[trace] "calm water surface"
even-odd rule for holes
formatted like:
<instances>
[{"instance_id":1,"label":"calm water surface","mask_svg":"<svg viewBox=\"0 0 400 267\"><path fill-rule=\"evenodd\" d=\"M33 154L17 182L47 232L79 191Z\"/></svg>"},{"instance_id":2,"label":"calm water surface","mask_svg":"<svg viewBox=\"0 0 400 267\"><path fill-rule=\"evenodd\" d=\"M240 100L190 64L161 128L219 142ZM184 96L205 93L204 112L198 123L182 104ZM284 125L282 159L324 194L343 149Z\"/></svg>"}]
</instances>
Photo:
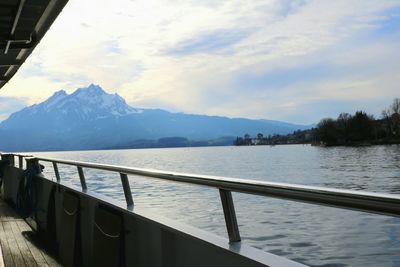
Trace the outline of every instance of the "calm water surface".
<instances>
[{"instance_id":1,"label":"calm water surface","mask_svg":"<svg viewBox=\"0 0 400 267\"><path fill-rule=\"evenodd\" d=\"M33 153L36 155L77 160L190 173L237 177L241 178L359 190L400 194L400 145L350 148L325 148L297 145L282 146L182 148L59 152ZM243 242L267 251L313 266L400 266L400 218L395 218L333 208L234 193L233 195ZM227 237L223 215L217 190L196 186L167 182L156 179L129 176L136 207L150 210L156 213ZM108 172L85 170L89 189L123 202L123 193L118 174ZM59 166L64 182L79 185L79 179L75 167ZM46 164L45 173L54 180L52 166Z\"/></svg>"}]
</instances>

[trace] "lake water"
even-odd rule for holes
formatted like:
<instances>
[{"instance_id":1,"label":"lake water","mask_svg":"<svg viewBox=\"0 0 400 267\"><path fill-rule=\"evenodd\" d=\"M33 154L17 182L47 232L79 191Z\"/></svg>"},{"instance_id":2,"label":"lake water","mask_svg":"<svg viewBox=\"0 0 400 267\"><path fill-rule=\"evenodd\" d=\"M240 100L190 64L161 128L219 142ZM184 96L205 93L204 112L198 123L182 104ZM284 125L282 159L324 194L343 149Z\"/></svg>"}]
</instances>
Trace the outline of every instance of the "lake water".
<instances>
[{"instance_id":1,"label":"lake water","mask_svg":"<svg viewBox=\"0 0 400 267\"><path fill-rule=\"evenodd\" d=\"M181 172L225 176L268 181L321 186L396 194L400 194L400 146L350 147L325 148L299 145L280 146L181 148L62 152L33 153L38 156L51 157ZM400 266L400 218L377 215L255 196L233 193L240 231L244 242L261 249L279 255L313 266ZM167 182L151 178L129 177L136 206L223 236L227 236L218 190L191 185ZM123 202L124 198L119 176L115 173L85 170L89 189ZM60 170L63 182L80 185L76 168L60 165ZM50 178L54 179L52 167L46 164L45 174Z\"/></svg>"}]
</instances>

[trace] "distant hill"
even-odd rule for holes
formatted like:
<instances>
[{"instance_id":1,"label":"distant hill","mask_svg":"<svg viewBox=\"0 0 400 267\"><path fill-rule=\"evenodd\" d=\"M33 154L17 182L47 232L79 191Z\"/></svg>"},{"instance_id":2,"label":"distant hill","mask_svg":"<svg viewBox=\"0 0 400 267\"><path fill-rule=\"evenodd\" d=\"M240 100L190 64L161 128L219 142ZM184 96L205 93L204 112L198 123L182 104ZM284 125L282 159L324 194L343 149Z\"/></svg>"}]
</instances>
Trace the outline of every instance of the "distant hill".
<instances>
[{"instance_id":1,"label":"distant hill","mask_svg":"<svg viewBox=\"0 0 400 267\"><path fill-rule=\"evenodd\" d=\"M140 147L140 140L156 140L171 137L181 137L190 140L187 144L216 139L223 137L231 137L242 136L247 133L251 135L261 133L265 135L274 134L286 134L299 129L306 129L310 126L292 124L284 122L268 120L253 120L241 118L230 118L218 116L211 116L180 113L173 113L159 109L140 109L129 106L122 97L117 94L106 93L100 86L92 84L86 88L77 89L73 94L67 94L64 90L59 91L42 103L27 107L14 113L0 124L0 151L35 151L56 150L99 149L117 147L130 147L130 143Z\"/></svg>"}]
</instances>

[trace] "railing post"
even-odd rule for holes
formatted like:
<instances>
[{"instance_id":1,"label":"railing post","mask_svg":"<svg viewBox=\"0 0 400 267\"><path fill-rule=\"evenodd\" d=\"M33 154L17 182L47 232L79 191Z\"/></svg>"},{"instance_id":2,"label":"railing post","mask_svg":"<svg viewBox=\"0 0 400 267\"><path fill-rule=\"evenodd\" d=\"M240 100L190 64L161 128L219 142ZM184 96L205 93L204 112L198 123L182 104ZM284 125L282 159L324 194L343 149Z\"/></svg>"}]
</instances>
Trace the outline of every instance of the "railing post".
<instances>
[{"instance_id":1,"label":"railing post","mask_svg":"<svg viewBox=\"0 0 400 267\"><path fill-rule=\"evenodd\" d=\"M19 168L22 169L23 169L23 156L20 155L18 156L19 160Z\"/></svg>"},{"instance_id":2,"label":"railing post","mask_svg":"<svg viewBox=\"0 0 400 267\"><path fill-rule=\"evenodd\" d=\"M24 179L26 179L25 182L34 178L34 176L42 176L42 167L39 163L39 159L32 157L27 157L25 158L26 162L26 169L28 172ZM33 229L37 230L37 222L36 224L37 216L37 212L36 205L35 203L31 203L32 207L29 210L28 216L24 219ZM24 198L24 201L31 201L25 198Z\"/></svg>"},{"instance_id":3,"label":"railing post","mask_svg":"<svg viewBox=\"0 0 400 267\"><path fill-rule=\"evenodd\" d=\"M77 167L78 171L81 184L82 188L82 189L85 193L87 191L87 187L85 178L82 167L78 166Z\"/></svg>"},{"instance_id":4,"label":"railing post","mask_svg":"<svg viewBox=\"0 0 400 267\"><path fill-rule=\"evenodd\" d=\"M14 155L12 154L2 154L1 156L2 160L8 160L9 162L9 166L15 166Z\"/></svg>"},{"instance_id":5,"label":"railing post","mask_svg":"<svg viewBox=\"0 0 400 267\"><path fill-rule=\"evenodd\" d=\"M132 197L132 195L128 178L127 174L124 173L120 173L121 180L123 188L126 201L128 207L132 207L134 204Z\"/></svg>"},{"instance_id":6,"label":"railing post","mask_svg":"<svg viewBox=\"0 0 400 267\"><path fill-rule=\"evenodd\" d=\"M58 168L57 163L53 161L52 164L53 162L53 167L55 174L57 182L60 183L60 177Z\"/></svg>"},{"instance_id":7,"label":"railing post","mask_svg":"<svg viewBox=\"0 0 400 267\"><path fill-rule=\"evenodd\" d=\"M228 233L230 243L236 242L240 242L241 240L240 234L237 222L231 191L230 191L223 189L219 189L220 196L223 208L224 216Z\"/></svg>"}]
</instances>

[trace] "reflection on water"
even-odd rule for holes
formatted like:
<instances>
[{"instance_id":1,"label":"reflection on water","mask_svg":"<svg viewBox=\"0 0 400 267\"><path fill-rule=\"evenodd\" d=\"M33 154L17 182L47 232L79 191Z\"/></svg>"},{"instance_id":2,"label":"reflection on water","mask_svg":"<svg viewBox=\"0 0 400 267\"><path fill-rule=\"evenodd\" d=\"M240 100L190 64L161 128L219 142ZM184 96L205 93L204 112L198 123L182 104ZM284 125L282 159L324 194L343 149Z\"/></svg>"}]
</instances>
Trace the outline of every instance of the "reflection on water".
<instances>
[{"instance_id":1,"label":"reflection on water","mask_svg":"<svg viewBox=\"0 0 400 267\"><path fill-rule=\"evenodd\" d=\"M164 170L235 177L280 182L400 194L400 146L390 146L325 148L297 145L288 146L226 147L155 149L34 153L35 155ZM352 211L330 208L242 194L233 193L239 226L244 242L267 251L313 266L400 266L400 219ZM217 190L191 185L167 182L155 179L129 176L136 207L150 210L155 213L187 223L223 236L227 236L219 196ZM125 201L118 174L84 169L89 189L121 201ZM63 182L79 185L79 180L76 168L60 165L60 170ZM54 179L52 167L47 164L45 174Z\"/></svg>"}]
</instances>

